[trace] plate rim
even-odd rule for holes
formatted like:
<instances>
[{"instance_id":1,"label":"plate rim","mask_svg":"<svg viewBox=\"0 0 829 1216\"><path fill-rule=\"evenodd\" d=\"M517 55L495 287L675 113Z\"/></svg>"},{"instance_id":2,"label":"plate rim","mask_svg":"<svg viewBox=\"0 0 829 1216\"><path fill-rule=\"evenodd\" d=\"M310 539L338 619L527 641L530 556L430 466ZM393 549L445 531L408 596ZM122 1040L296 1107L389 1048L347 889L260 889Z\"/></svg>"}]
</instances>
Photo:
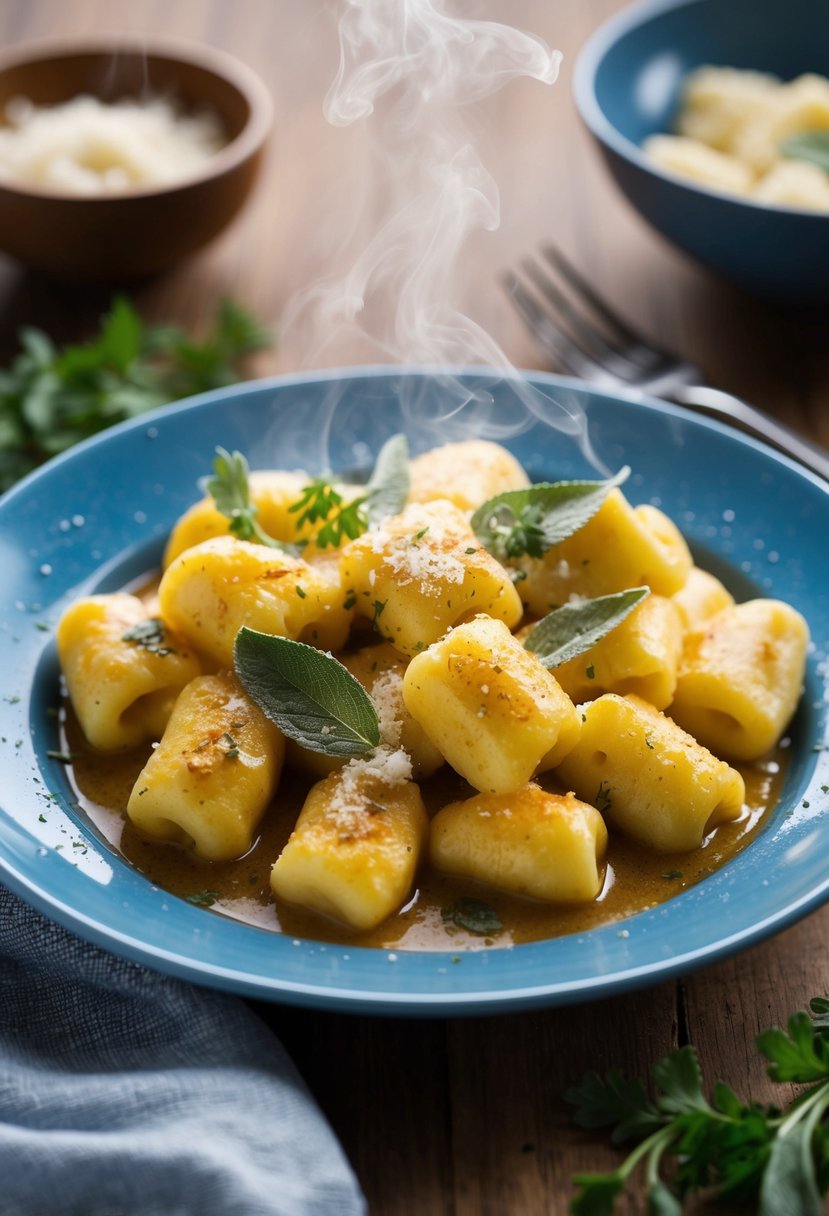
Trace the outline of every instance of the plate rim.
<instances>
[{"instance_id":1,"label":"plate rim","mask_svg":"<svg viewBox=\"0 0 829 1216\"><path fill-rule=\"evenodd\" d=\"M407 990L335 987L328 982L297 981L250 976L231 967L196 961L176 951L165 951L96 921L11 864L6 852L5 826L11 814L0 807L0 873L9 888L61 925L117 954L181 978L259 998L328 1008L396 1014L441 1015L492 1012L567 1003L629 990L685 973L761 941L798 920L829 899L829 876L793 901L751 925L710 944L684 949L680 954L574 980L559 982L550 979L527 986L414 992ZM0 521L7 506L53 475L54 470L134 431L154 427L157 422L235 399L308 383L381 378L446 375L499 378L502 369L487 367L450 368L439 366L381 364L292 373L247 382L212 391L148 413L93 436L27 476L0 499ZM509 375L547 388L573 390L587 398L623 401L718 433L758 451L764 459L775 461L828 494L829 488L818 476L800 467L795 461L717 420L693 414L679 406L637 394L597 390L581 381L544 372L509 370ZM393 964L412 959L426 959L430 964L451 958L451 952L418 951L326 946L317 942L302 942L301 951L388 956L390 976ZM479 969L481 957L544 951L556 938L514 947L492 947L462 953L463 959ZM700 889L697 885L659 907L664 908ZM583 939L613 927L605 926L577 936ZM633 925L646 913L639 913L623 923ZM10 819L16 830L24 830L16 820ZM49 644L40 649L41 659Z\"/></svg>"}]
</instances>

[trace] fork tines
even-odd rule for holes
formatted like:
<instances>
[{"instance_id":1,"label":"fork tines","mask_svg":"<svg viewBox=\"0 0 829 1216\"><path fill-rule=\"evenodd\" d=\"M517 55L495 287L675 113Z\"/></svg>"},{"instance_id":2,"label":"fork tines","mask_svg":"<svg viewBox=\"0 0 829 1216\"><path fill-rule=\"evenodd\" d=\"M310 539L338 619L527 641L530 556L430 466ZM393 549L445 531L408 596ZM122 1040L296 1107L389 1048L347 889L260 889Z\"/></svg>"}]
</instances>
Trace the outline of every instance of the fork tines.
<instances>
[{"instance_id":1,"label":"fork tines","mask_svg":"<svg viewBox=\"0 0 829 1216\"><path fill-rule=\"evenodd\" d=\"M524 322L543 347L561 367L575 375L594 382L639 384L657 377L675 363L674 359L644 341L595 290L554 244L544 244L540 256L524 258L519 272L507 271L501 277L503 285Z\"/></svg>"}]
</instances>

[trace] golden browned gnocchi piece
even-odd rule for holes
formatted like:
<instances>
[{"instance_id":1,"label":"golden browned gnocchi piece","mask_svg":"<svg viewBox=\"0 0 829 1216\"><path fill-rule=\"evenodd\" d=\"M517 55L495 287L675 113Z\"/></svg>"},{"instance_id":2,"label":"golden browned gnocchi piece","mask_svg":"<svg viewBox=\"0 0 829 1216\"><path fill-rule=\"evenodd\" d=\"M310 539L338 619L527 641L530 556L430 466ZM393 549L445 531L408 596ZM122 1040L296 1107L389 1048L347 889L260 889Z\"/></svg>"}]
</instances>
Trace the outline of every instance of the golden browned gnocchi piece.
<instances>
[{"instance_id":1,"label":"golden browned gnocchi piece","mask_svg":"<svg viewBox=\"0 0 829 1216\"><path fill-rule=\"evenodd\" d=\"M205 541L181 553L164 572L158 592L162 615L196 648L220 667L232 667L235 638L242 626L332 649L341 648L347 637L352 614L344 605L344 597L338 584L329 580L322 571L302 560L269 547L224 536Z\"/></svg>"},{"instance_id":2,"label":"golden browned gnocchi piece","mask_svg":"<svg viewBox=\"0 0 829 1216\"><path fill-rule=\"evenodd\" d=\"M484 612L514 628L522 614L521 600L506 570L481 546L461 510L444 500L409 506L403 512L385 521L381 527L352 541L343 549L340 567L341 579L348 603L353 603L357 613L374 620L377 630L402 653L413 657L443 635L448 629L476 613Z\"/></svg>"},{"instance_id":3,"label":"golden browned gnocchi piece","mask_svg":"<svg viewBox=\"0 0 829 1216\"><path fill-rule=\"evenodd\" d=\"M805 620L796 610L781 601L758 599L725 608L686 635L671 716L704 744L720 754L742 760L757 760L774 746L788 725L801 694L809 635Z\"/></svg>"},{"instance_id":4,"label":"golden browned gnocchi piece","mask_svg":"<svg viewBox=\"0 0 829 1216\"><path fill-rule=\"evenodd\" d=\"M550 768L575 745L580 729L579 716L570 700L533 653L526 650L501 621L479 616L453 630L410 662L403 680L403 698L408 710L437 746L450 765L474 787L485 792L510 792L524 785L539 768Z\"/></svg>"},{"instance_id":5,"label":"golden browned gnocchi piece","mask_svg":"<svg viewBox=\"0 0 829 1216\"><path fill-rule=\"evenodd\" d=\"M376 762L351 761L342 771L334 773L312 787L287 845L271 869L271 888L278 899L324 914L356 930L370 930L400 908L411 891L417 865L427 839L428 821L418 786L404 776L390 780ZM401 766L400 753L386 761Z\"/></svg>"},{"instance_id":6,"label":"golden browned gnocchi piece","mask_svg":"<svg viewBox=\"0 0 829 1216\"><path fill-rule=\"evenodd\" d=\"M734 602L733 596L715 576L697 566L693 566L683 587L671 597L680 612L685 629L694 628Z\"/></svg>"},{"instance_id":7,"label":"golden browned gnocchi piece","mask_svg":"<svg viewBox=\"0 0 829 1216\"><path fill-rule=\"evenodd\" d=\"M462 442L445 444L415 457L410 463L410 502L428 502L445 498L462 510L474 511L488 499L503 492L528 486L529 480L522 466L510 452L499 444L484 440L469 440Z\"/></svg>"},{"instance_id":8,"label":"golden browned gnocchi piece","mask_svg":"<svg viewBox=\"0 0 829 1216\"><path fill-rule=\"evenodd\" d=\"M542 617L574 596L596 597L647 584L655 594L671 596L683 585L692 564L690 552L678 529L661 511L647 504L633 508L619 490L614 488L596 513L583 527L539 558L523 557L515 563L525 576L518 584L520 595L533 616Z\"/></svg>"},{"instance_id":9,"label":"golden browned gnocchi piece","mask_svg":"<svg viewBox=\"0 0 829 1216\"><path fill-rule=\"evenodd\" d=\"M69 606L59 622L56 638L59 656L72 705L85 736L92 746L106 751L132 747L146 741L158 740L163 732L181 688L201 672L201 664L191 648L159 619L152 617L140 599L124 592L86 597Z\"/></svg>"},{"instance_id":10,"label":"golden browned gnocchi piece","mask_svg":"<svg viewBox=\"0 0 829 1216\"><path fill-rule=\"evenodd\" d=\"M432 821L430 836L430 860L438 871L484 882L506 892L555 903L577 903L596 899L602 884L601 862L607 845L607 831L599 811L570 794L562 795L546 792L532 782L510 793L482 794L445 806Z\"/></svg>"},{"instance_id":11,"label":"golden browned gnocchi piece","mask_svg":"<svg viewBox=\"0 0 829 1216\"><path fill-rule=\"evenodd\" d=\"M134 825L147 836L179 843L193 843L197 855L211 861L239 858L252 847L255 830L275 792L279 780L284 754L284 741L280 732L248 697L233 676L208 674L192 680L179 696L163 737L140 773L128 801L127 812Z\"/></svg>"},{"instance_id":12,"label":"golden browned gnocchi piece","mask_svg":"<svg viewBox=\"0 0 829 1216\"><path fill-rule=\"evenodd\" d=\"M608 694L582 707L583 725L579 742L559 766L556 775L583 799L596 806L611 825L650 848L662 852L682 852L700 847L704 836L717 825L740 817L746 792L742 775L712 754L665 715L637 697Z\"/></svg>"},{"instance_id":13,"label":"golden browned gnocchi piece","mask_svg":"<svg viewBox=\"0 0 829 1216\"><path fill-rule=\"evenodd\" d=\"M639 604L620 624L585 653L555 668L555 678L573 701L591 700L606 692L635 693L661 710L670 704L676 687L678 663L682 652L683 632L680 611L670 599L652 594Z\"/></svg>"}]
</instances>

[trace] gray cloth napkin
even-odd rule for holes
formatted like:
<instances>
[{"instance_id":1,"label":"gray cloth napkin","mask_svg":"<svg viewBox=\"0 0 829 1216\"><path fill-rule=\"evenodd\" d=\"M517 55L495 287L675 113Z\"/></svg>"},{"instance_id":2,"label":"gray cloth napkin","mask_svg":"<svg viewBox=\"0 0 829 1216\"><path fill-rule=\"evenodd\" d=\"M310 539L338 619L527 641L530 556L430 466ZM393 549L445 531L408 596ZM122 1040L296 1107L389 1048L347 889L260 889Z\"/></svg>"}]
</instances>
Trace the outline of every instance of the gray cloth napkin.
<instances>
[{"instance_id":1,"label":"gray cloth napkin","mask_svg":"<svg viewBox=\"0 0 829 1216\"><path fill-rule=\"evenodd\" d=\"M345 1216L366 1211L359 1189L338 1144L275 1037L242 1001L159 975L78 940L0 887L0 1212L5 1216L275 1216Z\"/></svg>"}]
</instances>

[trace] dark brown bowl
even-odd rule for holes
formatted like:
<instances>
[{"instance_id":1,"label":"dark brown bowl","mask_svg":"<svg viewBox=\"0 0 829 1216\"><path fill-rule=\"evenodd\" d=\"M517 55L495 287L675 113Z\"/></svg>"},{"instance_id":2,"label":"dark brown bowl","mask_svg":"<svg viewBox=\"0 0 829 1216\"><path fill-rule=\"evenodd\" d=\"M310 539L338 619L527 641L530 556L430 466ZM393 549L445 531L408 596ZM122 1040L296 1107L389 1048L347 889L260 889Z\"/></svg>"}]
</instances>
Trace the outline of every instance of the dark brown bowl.
<instances>
[{"instance_id":1,"label":"dark brown bowl","mask_svg":"<svg viewBox=\"0 0 829 1216\"><path fill-rule=\"evenodd\" d=\"M107 195L81 196L0 179L0 249L28 266L55 276L90 281L116 282L154 276L195 252L223 230L242 207L255 181L272 121L272 103L266 87L250 69L232 57L208 47L155 39L110 38L95 40L49 42L17 47L0 56L0 115L11 97L23 95L37 105L55 105L85 92L106 101L157 93L177 100L185 110L213 109L224 127L229 142L195 172L159 187L132 189Z\"/></svg>"}]
</instances>

